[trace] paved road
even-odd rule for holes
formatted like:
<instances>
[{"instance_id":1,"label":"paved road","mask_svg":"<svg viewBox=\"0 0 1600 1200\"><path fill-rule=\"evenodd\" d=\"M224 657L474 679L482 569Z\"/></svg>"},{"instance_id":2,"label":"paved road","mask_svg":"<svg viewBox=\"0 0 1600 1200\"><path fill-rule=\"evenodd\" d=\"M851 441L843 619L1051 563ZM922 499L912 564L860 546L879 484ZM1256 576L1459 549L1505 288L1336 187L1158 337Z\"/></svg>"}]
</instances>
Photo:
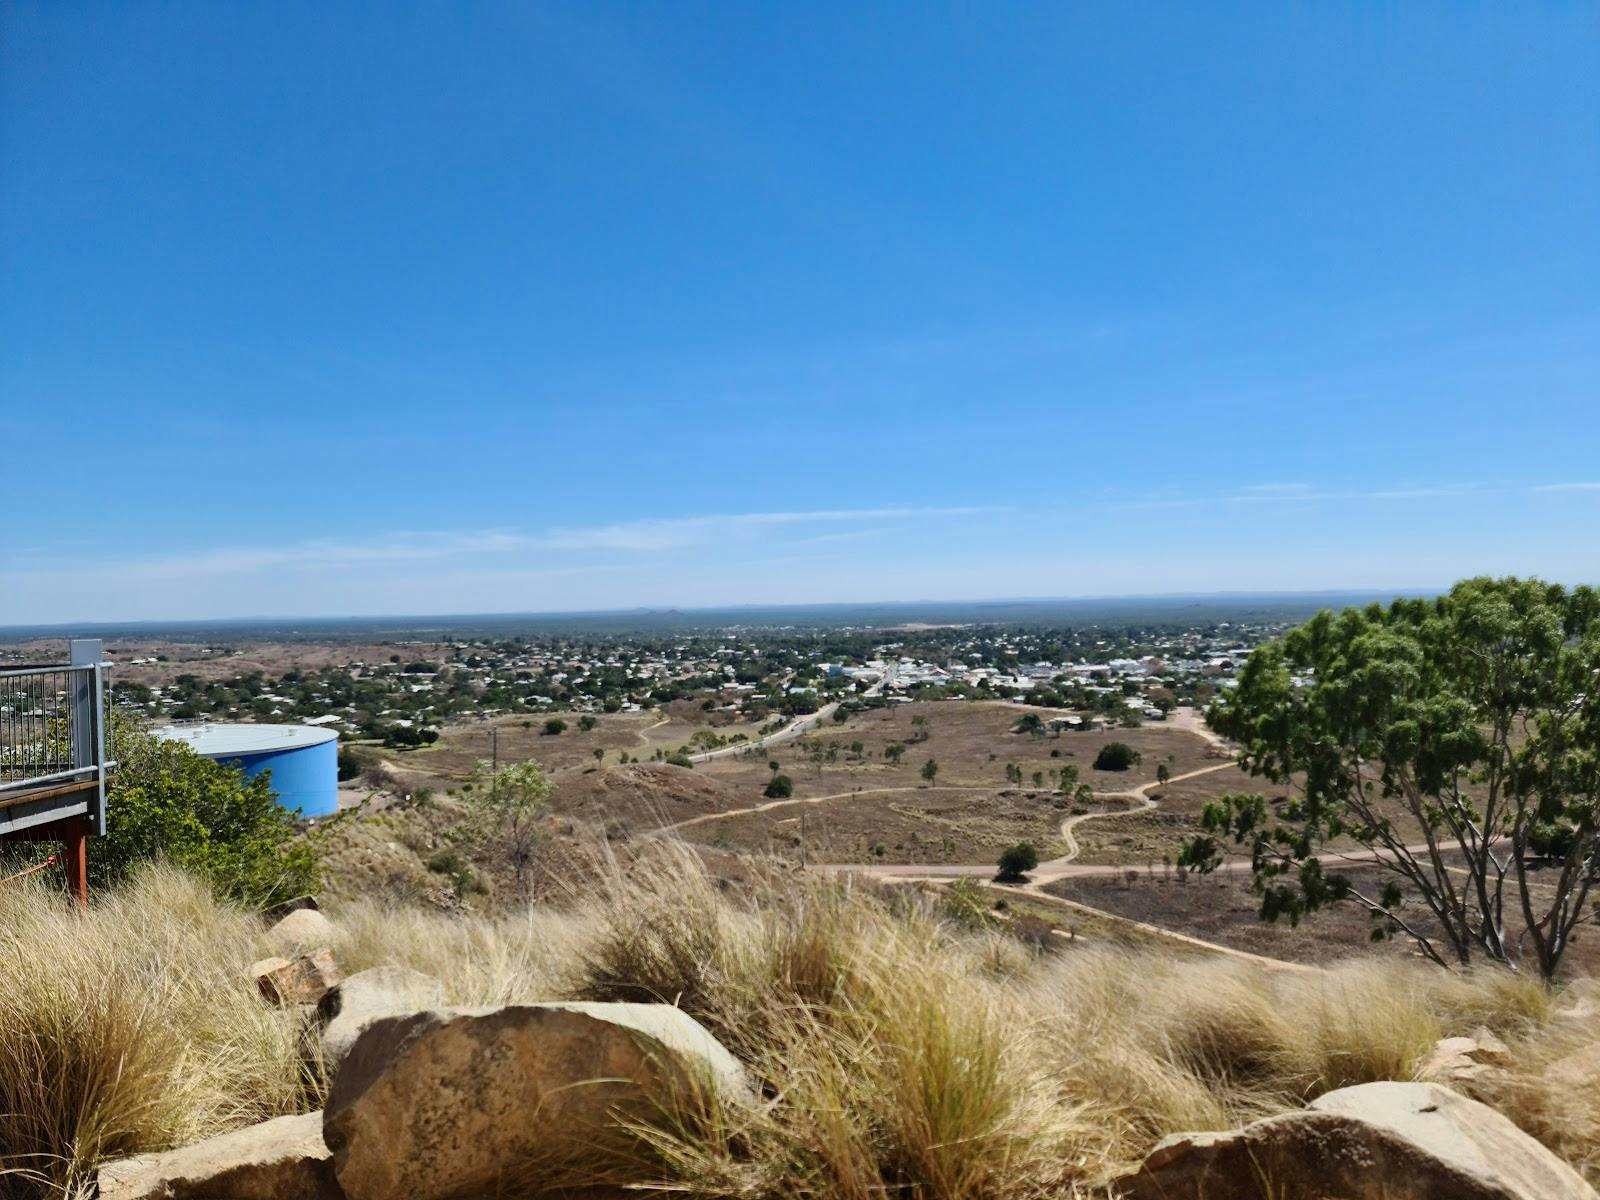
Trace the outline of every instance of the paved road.
<instances>
[{"instance_id":1,"label":"paved road","mask_svg":"<svg viewBox=\"0 0 1600 1200\"><path fill-rule=\"evenodd\" d=\"M835 702L824 706L815 713L800 716L782 729L760 738L690 755L690 762L705 762L788 741L831 718L840 703ZM881 693L885 685L894 679L894 671L892 667L886 677L862 693L862 697L874 697Z\"/></svg>"}]
</instances>

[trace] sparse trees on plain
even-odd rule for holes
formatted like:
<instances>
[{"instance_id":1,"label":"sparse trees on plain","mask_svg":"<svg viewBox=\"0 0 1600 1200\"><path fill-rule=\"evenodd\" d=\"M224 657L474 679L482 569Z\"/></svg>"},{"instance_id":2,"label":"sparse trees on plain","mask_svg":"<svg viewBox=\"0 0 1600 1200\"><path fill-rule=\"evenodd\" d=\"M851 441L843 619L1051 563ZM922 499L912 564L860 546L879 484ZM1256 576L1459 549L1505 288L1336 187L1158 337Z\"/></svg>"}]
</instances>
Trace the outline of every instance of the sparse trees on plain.
<instances>
[{"instance_id":1,"label":"sparse trees on plain","mask_svg":"<svg viewBox=\"0 0 1600 1200\"><path fill-rule=\"evenodd\" d=\"M1045 731L1045 724L1038 713L1028 713L1020 718L1013 727L1013 732L1028 734L1035 737L1042 737Z\"/></svg>"}]
</instances>

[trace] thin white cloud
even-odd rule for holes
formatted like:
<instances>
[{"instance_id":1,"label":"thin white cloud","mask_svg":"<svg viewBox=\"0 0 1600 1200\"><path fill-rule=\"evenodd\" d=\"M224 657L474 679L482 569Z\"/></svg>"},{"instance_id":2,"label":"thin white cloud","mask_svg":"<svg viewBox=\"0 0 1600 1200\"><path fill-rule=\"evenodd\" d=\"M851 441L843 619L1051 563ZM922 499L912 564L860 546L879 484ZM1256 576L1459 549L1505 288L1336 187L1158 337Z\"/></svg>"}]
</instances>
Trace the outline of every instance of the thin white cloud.
<instances>
[{"instance_id":1,"label":"thin white cloud","mask_svg":"<svg viewBox=\"0 0 1600 1200\"><path fill-rule=\"evenodd\" d=\"M585 529L559 530L525 541L528 548L548 550L576 550L661 551L708 544L721 540L745 540L782 527L862 521L938 519L998 512L1003 509L984 507L902 507L894 508L764 512L684 518L644 519Z\"/></svg>"},{"instance_id":2,"label":"thin white cloud","mask_svg":"<svg viewBox=\"0 0 1600 1200\"><path fill-rule=\"evenodd\" d=\"M1582 481L1540 485L1533 489L1538 492L1569 492L1600 491L1600 481Z\"/></svg>"},{"instance_id":3,"label":"thin white cloud","mask_svg":"<svg viewBox=\"0 0 1600 1200\"><path fill-rule=\"evenodd\" d=\"M89 577L113 577L124 585L134 581L182 577L211 578L279 570L332 571L435 560L497 558L513 562L524 555L567 552L602 552L644 554L770 539L780 530L865 522L932 520L1004 511L985 507L895 507L888 508L761 512L636 520L583 528L557 529L534 535L504 530L390 533L359 541L320 540L277 546L216 548L183 555L165 555L86 568L46 566L9 572L13 578L30 577L87 582ZM854 536L868 531L848 530L820 537Z\"/></svg>"},{"instance_id":4,"label":"thin white cloud","mask_svg":"<svg viewBox=\"0 0 1600 1200\"><path fill-rule=\"evenodd\" d=\"M1461 497L1485 492L1489 489L1473 485L1429 486L1367 490L1322 490L1299 484L1251 486L1236 492L1201 496L1180 496L1125 502L1120 508L1167 508L1229 505L1369 501L1403 501Z\"/></svg>"}]
</instances>

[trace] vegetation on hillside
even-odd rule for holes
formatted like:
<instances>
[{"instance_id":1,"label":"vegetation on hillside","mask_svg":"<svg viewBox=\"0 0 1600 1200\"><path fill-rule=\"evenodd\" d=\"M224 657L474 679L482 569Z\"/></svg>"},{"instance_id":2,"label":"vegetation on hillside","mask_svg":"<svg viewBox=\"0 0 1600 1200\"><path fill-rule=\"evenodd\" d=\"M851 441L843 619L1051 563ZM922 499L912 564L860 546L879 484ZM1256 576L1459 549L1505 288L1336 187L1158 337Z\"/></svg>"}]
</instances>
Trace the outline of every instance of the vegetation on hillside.
<instances>
[{"instance_id":1,"label":"vegetation on hillside","mask_svg":"<svg viewBox=\"0 0 1600 1200\"><path fill-rule=\"evenodd\" d=\"M239 769L206 759L181 742L161 740L119 722L113 729L113 750L117 764L107 794L107 835L95 839L90 857L91 882L100 888L115 883L141 864L158 857L207 881L219 894L252 904L264 904L313 890L318 877L316 847L310 839L296 836L294 816L277 804L267 774L247 779Z\"/></svg>"}]
</instances>

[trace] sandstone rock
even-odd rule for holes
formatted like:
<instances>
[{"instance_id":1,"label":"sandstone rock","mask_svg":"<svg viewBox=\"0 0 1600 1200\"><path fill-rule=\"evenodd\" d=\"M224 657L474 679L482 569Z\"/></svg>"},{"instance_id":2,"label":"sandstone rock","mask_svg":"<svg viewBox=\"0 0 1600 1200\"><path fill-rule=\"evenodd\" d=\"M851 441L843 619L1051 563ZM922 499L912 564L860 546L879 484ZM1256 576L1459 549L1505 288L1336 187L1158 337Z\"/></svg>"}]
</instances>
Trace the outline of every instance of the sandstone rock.
<instances>
[{"instance_id":1,"label":"sandstone rock","mask_svg":"<svg viewBox=\"0 0 1600 1200\"><path fill-rule=\"evenodd\" d=\"M252 966L251 972L263 997L271 1003L283 1007L294 1005L316 1005L329 990L339 983L339 974L330 948L323 947L290 960L278 957L261 960Z\"/></svg>"},{"instance_id":2,"label":"sandstone rock","mask_svg":"<svg viewBox=\"0 0 1600 1200\"><path fill-rule=\"evenodd\" d=\"M1263 1120L1235 1131L1176 1135L1163 1140L1124 1184L1127 1200L1418 1200L1597 1200L1596 1194L1573 1169L1493 1109L1441 1086L1423 1083L1380 1082L1343 1089L1323 1095L1306 1110Z\"/></svg>"},{"instance_id":3,"label":"sandstone rock","mask_svg":"<svg viewBox=\"0 0 1600 1200\"><path fill-rule=\"evenodd\" d=\"M314 895L302 895L270 906L261 911L263 918L270 923L275 923L292 912L305 909L320 910L320 904Z\"/></svg>"},{"instance_id":4,"label":"sandstone rock","mask_svg":"<svg viewBox=\"0 0 1600 1200\"><path fill-rule=\"evenodd\" d=\"M1439 1040L1417 1068L1416 1075L1419 1080L1444 1083L1467 1084L1491 1081L1498 1075L1499 1069L1512 1063L1512 1053L1505 1043L1485 1027L1479 1027L1471 1037L1452 1037Z\"/></svg>"},{"instance_id":5,"label":"sandstone rock","mask_svg":"<svg viewBox=\"0 0 1600 1200\"><path fill-rule=\"evenodd\" d=\"M368 1024L381 1017L400 1015L439 1006L443 1001L443 988L439 981L425 974L403 966L384 965L353 974L323 995L317 1005L317 1017L323 1025L322 1043L325 1056L330 1063L338 1063Z\"/></svg>"},{"instance_id":6,"label":"sandstone rock","mask_svg":"<svg viewBox=\"0 0 1600 1200\"><path fill-rule=\"evenodd\" d=\"M429 1200L499 1194L528 1179L551 1181L564 1169L578 1171L590 1186L624 1182L636 1141L618 1122L658 1122L668 1114L688 1115L711 1101L746 1102L754 1097L742 1067L705 1029L680 1010L667 1005L571 1003L442 1010L379 1018L362 1031L339 1066L325 1112L324 1134L334 1154L336 1175L349 1200Z\"/></svg>"},{"instance_id":7,"label":"sandstone rock","mask_svg":"<svg viewBox=\"0 0 1600 1200\"><path fill-rule=\"evenodd\" d=\"M331 1157L323 1141L321 1112L298 1116L282 1117L215 1137L177 1150L127 1159L105 1165L99 1171L100 1200L339 1200L340 1192L332 1170Z\"/></svg>"},{"instance_id":8,"label":"sandstone rock","mask_svg":"<svg viewBox=\"0 0 1600 1200\"><path fill-rule=\"evenodd\" d=\"M1479 1026L1471 1036L1476 1045L1476 1049L1468 1055L1479 1063L1499 1067L1509 1067L1513 1061L1513 1055L1507 1044L1486 1027Z\"/></svg>"},{"instance_id":9,"label":"sandstone rock","mask_svg":"<svg viewBox=\"0 0 1600 1200\"><path fill-rule=\"evenodd\" d=\"M292 911L275 923L267 932L267 941L276 949L305 950L328 944L335 939L336 931L332 923L317 909L306 908Z\"/></svg>"},{"instance_id":10,"label":"sandstone rock","mask_svg":"<svg viewBox=\"0 0 1600 1200\"><path fill-rule=\"evenodd\" d=\"M1478 1048L1473 1038L1453 1037L1439 1040L1416 1069L1416 1077L1423 1081L1464 1084L1473 1081L1491 1069L1471 1056Z\"/></svg>"}]
</instances>

